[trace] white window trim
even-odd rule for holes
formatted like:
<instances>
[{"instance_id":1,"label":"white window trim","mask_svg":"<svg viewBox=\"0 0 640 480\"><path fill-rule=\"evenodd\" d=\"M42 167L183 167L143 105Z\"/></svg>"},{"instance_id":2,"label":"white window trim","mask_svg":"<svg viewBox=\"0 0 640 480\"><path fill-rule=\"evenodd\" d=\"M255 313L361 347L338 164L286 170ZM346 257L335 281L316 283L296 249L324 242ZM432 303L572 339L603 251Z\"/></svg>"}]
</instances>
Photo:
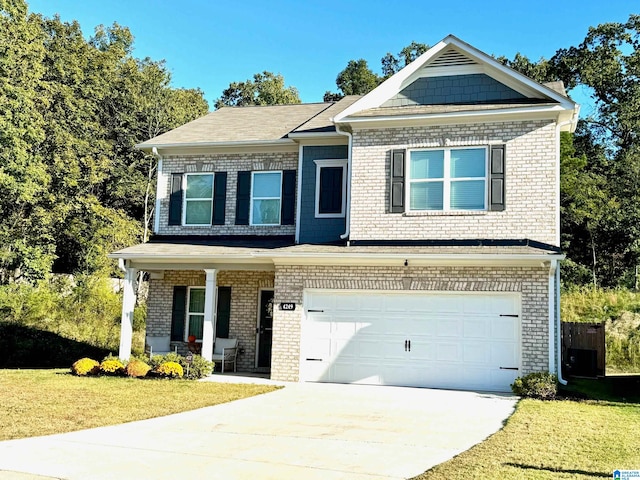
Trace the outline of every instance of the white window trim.
<instances>
[{"instance_id":1,"label":"white window trim","mask_svg":"<svg viewBox=\"0 0 640 480\"><path fill-rule=\"evenodd\" d=\"M488 201L489 167L488 162L489 158L488 151L488 146L480 146L443 147L431 148L420 148L408 150L408 157L406 161L406 173L405 204L407 207L407 212L482 212L488 210ZM484 195L483 197L484 205L482 209L464 210L450 208L450 186L452 181L478 180L483 177L466 177L450 178L450 154L452 150L466 150L470 149L483 149L485 153ZM417 179L411 179L411 153L420 151L444 151L443 178ZM411 209L410 196L412 183L426 183L429 182L443 182L443 210Z\"/></svg>"},{"instance_id":2,"label":"white window trim","mask_svg":"<svg viewBox=\"0 0 640 480\"><path fill-rule=\"evenodd\" d=\"M215 190L215 173L204 172L200 173L188 173L184 174L183 179L183 183L182 187L183 193L182 224L183 226L206 227L212 227L212 217L208 224L203 223L194 224L190 224L186 223L186 217L187 205L189 201L196 201L211 200L211 208L212 216L213 217L214 200ZM212 176L212 193L211 198L195 198L187 199L187 181L188 177L193 176L205 176L203 175Z\"/></svg>"},{"instance_id":3,"label":"white window trim","mask_svg":"<svg viewBox=\"0 0 640 480\"><path fill-rule=\"evenodd\" d=\"M190 315L201 315L204 317L204 312L201 314L198 312L191 312L189 311L191 292L194 290L201 290L205 291L207 289L202 286L189 286L187 289L187 294L185 310L186 309L185 319L184 336L183 341L188 342L189 333ZM196 338L196 342L202 342L202 338ZM207 301L206 294L205 295L205 305Z\"/></svg>"},{"instance_id":4,"label":"white window trim","mask_svg":"<svg viewBox=\"0 0 640 480\"><path fill-rule=\"evenodd\" d=\"M266 171L252 171L251 180L250 208L249 217L249 222L250 226L280 226L282 221L281 217L282 213L282 198L283 176L283 171L279 170L268 170ZM280 202L280 208L278 212L278 223L269 224L259 223L260 224L253 223L253 208L254 200L273 200L277 198ZM254 197L253 193L254 191L254 181L255 175L266 174L270 173L276 173L280 174L280 190L279 197Z\"/></svg>"},{"instance_id":5,"label":"white window trim","mask_svg":"<svg viewBox=\"0 0 640 480\"><path fill-rule=\"evenodd\" d=\"M319 159L313 161L316 165L316 175L315 198L315 218L344 218L346 210L346 191L347 169L347 159ZM320 175L321 169L326 167L342 167L343 172L342 177L342 204L340 213L319 213L320 203Z\"/></svg>"}]
</instances>

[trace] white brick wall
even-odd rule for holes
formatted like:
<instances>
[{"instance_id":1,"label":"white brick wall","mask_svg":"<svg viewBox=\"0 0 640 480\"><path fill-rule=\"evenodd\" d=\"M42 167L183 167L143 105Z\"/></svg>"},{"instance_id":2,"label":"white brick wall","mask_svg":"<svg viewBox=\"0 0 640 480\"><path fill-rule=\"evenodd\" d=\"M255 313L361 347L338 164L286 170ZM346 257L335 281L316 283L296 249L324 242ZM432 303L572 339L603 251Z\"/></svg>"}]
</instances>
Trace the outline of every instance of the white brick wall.
<instances>
[{"instance_id":1,"label":"white brick wall","mask_svg":"<svg viewBox=\"0 0 640 480\"><path fill-rule=\"evenodd\" d=\"M297 381L299 377L300 325L303 308L303 290L307 288L381 290L404 290L403 278L412 278L410 289L414 291L480 291L521 292L522 362L523 374L535 371L548 370L548 269L527 267L415 267L277 266L275 276L275 304L282 302L295 302L300 306L294 311L281 311L274 308L274 330L273 341L272 378L285 381Z\"/></svg>"},{"instance_id":2,"label":"white brick wall","mask_svg":"<svg viewBox=\"0 0 640 480\"><path fill-rule=\"evenodd\" d=\"M273 288L274 282L274 273L258 271L220 271L217 276L217 285L231 287L230 338L238 338L240 347L244 352L238 356L238 369L247 371L255 368L256 342L256 329L258 318L258 297L260 288ZM205 273L198 271L165 271L164 279L160 280L150 280L149 296L147 303L147 335L156 336L170 335L171 325L173 290L173 286L205 286ZM180 353L186 354L187 350L186 344L182 342L172 342L172 347L177 346Z\"/></svg>"},{"instance_id":3,"label":"white brick wall","mask_svg":"<svg viewBox=\"0 0 640 480\"><path fill-rule=\"evenodd\" d=\"M556 203L556 174L555 125L546 121L523 122L480 124L357 130L353 132L353 145L352 202L350 234L351 240L376 239L519 239L526 238L557 245L556 216L559 207ZM390 153L392 149L484 145L506 143L506 209L502 212L475 212L470 214L434 212L407 212L403 214L388 213L389 195Z\"/></svg>"},{"instance_id":4,"label":"white brick wall","mask_svg":"<svg viewBox=\"0 0 640 480\"><path fill-rule=\"evenodd\" d=\"M215 154L196 156L184 156L178 157L168 156L163 159L163 171L159 173L158 193L160 200L159 234L164 235L295 235L295 225L277 226L259 226L235 225L237 178L237 171L284 170L297 170L298 162L298 152L273 153ZM227 182L225 212L225 225L216 225L208 227L194 226L168 226L168 217L169 199L171 191L171 173L190 173L192 172L227 172Z\"/></svg>"}]
</instances>

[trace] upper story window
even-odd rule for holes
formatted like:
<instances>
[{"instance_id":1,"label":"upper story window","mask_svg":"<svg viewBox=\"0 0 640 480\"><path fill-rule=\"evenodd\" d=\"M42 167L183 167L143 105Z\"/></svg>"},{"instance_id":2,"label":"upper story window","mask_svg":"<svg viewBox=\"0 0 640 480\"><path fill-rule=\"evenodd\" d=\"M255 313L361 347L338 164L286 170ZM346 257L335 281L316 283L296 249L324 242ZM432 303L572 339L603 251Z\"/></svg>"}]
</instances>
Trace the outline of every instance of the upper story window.
<instances>
[{"instance_id":1,"label":"upper story window","mask_svg":"<svg viewBox=\"0 0 640 480\"><path fill-rule=\"evenodd\" d=\"M190 226L193 225L206 225L210 226L212 224L213 208L214 182L214 174L199 174L186 174L184 177L185 202L184 200L184 225Z\"/></svg>"},{"instance_id":2,"label":"upper story window","mask_svg":"<svg viewBox=\"0 0 640 480\"><path fill-rule=\"evenodd\" d=\"M315 208L315 216L318 218L336 218L345 216L346 202L346 173L347 161L344 159L331 159L329 160L315 160L316 168L316 185Z\"/></svg>"},{"instance_id":3,"label":"upper story window","mask_svg":"<svg viewBox=\"0 0 640 480\"><path fill-rule=\"evenodd\" d=\"M282 179L282 171L268 171L266 172L252 172L251 199L251 211L250 215L251 221L251 225L280 225L281 221Z\"/></svg>"},{"instance_id":4,"label":"upper story window","mask_svg":"<svg viewBox=\"0 0 640 480\"><path fill-rule=\"evenodd\" d=\"M409 210L413 211L426 210L446 211L459 210L487 210L487 148L452 148L421 150L410 151L408 166L409 186L407 190Z\"/></svg>"}]
</instances>

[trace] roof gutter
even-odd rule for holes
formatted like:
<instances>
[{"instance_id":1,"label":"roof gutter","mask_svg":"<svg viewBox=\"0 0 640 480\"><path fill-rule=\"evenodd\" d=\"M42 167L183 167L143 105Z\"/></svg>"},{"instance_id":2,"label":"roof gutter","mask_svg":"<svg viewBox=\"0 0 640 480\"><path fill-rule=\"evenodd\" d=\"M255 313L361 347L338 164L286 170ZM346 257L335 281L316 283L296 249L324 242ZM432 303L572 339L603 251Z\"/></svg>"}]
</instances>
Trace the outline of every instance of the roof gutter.
<instances>
[{"instance_id":1,"label":"roof gutter","mask_svg":"<svg viewBox=\"0 0 640 480\"><path fill-rule=\"evenodd\" d=\"M350 221L351 199L352 173L352 133L340 129L340 125L335 124L336 132L341 135L344 135L348 137L348 145L347 168L346 204L345 221L345 230L344 234L340 235L341 240L348 239L350 232Z\"/></svg>"},{"instance_id":2,"label":"roof gutter","mask_svg":"<svg viewBox=\"0 0 640 480\"><path fill-rule=\"evenodd\" d=\"M286 145L291 145L296 143L293 140L286 138L271 140L257 140L218 142L193 142L158 144L151 144L143 143L135 145L134 148L140 150L151 150L154 148L197 148L220 147L232 147L255 146Z\"/></svg>"}]
</instances>

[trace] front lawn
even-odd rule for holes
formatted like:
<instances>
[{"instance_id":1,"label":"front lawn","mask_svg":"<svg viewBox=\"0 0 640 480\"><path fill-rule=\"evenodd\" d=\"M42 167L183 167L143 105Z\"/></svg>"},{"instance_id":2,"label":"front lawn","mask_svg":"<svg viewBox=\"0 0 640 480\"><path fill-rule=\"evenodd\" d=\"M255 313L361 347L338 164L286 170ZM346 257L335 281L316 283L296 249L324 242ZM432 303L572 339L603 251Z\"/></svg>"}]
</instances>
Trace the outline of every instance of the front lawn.
<instances>
[{"instance_id":1,"label":"front lawn","mask_svg":"<svg viewBox=\"0 0 640 480\"><path fill-rule=\"evenodd\" d=\"M278 388L264 385L240 385L182 380L157 380L110 377L77 377L70 374L68 370L0 370L0 440L52 434L121 423L161 416L223 403L272 391Z\"/></svg>"},{"instance_id":2,"label":"front lawn","mask_svg":"<svg viewBox=\"0 0 640 480\"><path fill-rule=\"evenodd\" d=\"M526 399L520 401L513 416L509 418L504 428L482 443L419 476L414 480L439 479L577 479L611 478L615 469L640 469L640 404L602 401L543 401Z\"/></svg>"}]
</instances>

